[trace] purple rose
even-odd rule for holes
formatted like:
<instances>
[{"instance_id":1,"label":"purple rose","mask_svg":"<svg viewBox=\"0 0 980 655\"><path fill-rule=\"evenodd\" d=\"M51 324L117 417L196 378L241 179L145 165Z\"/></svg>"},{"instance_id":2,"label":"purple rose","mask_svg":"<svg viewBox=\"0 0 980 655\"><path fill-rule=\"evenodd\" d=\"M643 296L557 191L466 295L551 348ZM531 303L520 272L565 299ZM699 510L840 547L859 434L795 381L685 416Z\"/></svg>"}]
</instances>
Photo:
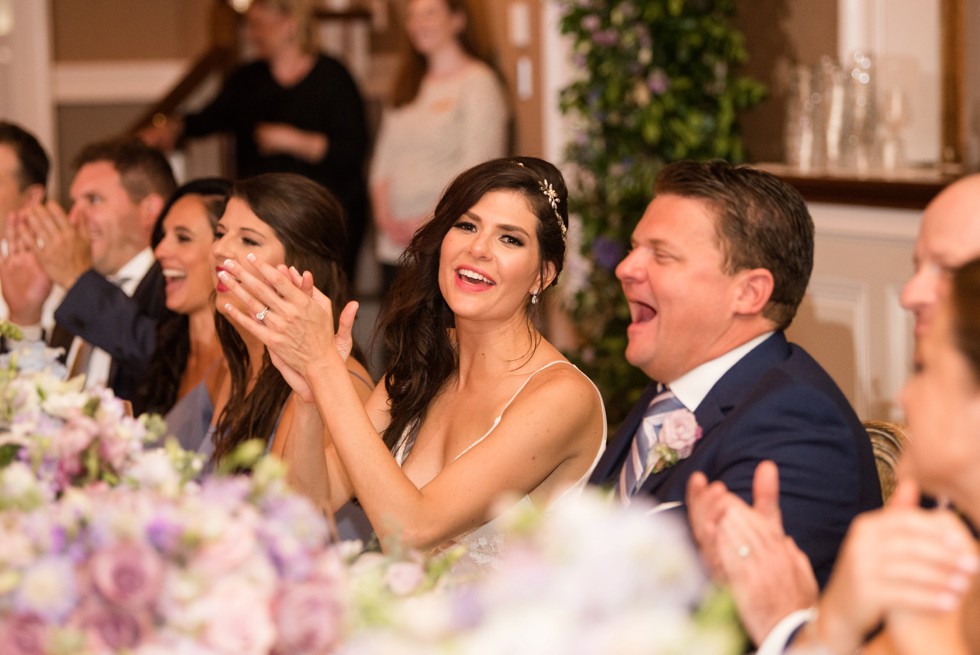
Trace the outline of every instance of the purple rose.
<instances>
[{"instance_id":1,"label":"purple rose","mask_svg":"<svg viewBox=\"0 0 980 655\"><path fill-rule=\"evenodd\" d=\"M325 653L331 651L341 634L342 623L341 608L337 600L338 590L331 585L306 582L288 586L280 594L274 604L273 614L277 629L277 639L273 653L287 654Z\"/></svg>"},{"instance_id":2,"label":"purple rose","mask_svg":"<svg viewBox=\"0 0 980 655\"><path fill-rule=\"evenodd\" d=\"M43 655L48 652L48 642L46 626L39 616L27 614L19 614L5 621L0 628L0 641L4 655Z\"/></svg>"},{"instance_id":3,"label":"purple rose","mask_svg":"<svg viewBox=\"0 0 980 655\"><path fill-rule=\"evenodd\" d=\"M138 607L150 604L157 598L162 585L164 570L164 565L157 553L145 544L137 542L121 542L96 552L93 556L90 564L94 585L103 596L112 602L131 607Z\"/></svg>"},{"instance_id":4,"label":"purple rose","mask_svg":"<svg viewBox=\"0 0 980 655\"><path fill-rule=\"evenodd\" d=\"M149 617L134 614L121 607L110 605L97 600L90 600L80 610L72 622L86 633L93 652L112 652L134 649L144 642L151 631Z\"/></svg>"}]
</instances>

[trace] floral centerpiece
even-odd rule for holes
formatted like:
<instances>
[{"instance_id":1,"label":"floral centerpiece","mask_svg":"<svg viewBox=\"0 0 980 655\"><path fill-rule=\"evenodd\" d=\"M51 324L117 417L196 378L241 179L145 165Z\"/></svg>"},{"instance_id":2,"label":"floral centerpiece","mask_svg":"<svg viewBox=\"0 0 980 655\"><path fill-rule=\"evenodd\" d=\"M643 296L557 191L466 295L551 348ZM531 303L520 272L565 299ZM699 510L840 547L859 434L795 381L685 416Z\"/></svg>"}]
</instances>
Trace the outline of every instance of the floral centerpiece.
<instances>
[{"instance_id":1,"label":"floral centerpiece","mask_svg":"<svg viewBox=\"0 0 980 655\"><path fill-rule=\"evenodd\" d=\"M265 472L274 464L268 459L252 477L210 477L201 484L186 484L175 494L171 485L150 482L136 487L99 485L67 489L58 499L47 498L48 488L34 477L26 463L15 462L0 472L0 487L7 508L0 518L0 641L6 654L17 655L125 652L147 655L167 653L290 654L330 652L341 633L344 568L338 551L329 545L327 522L310 503L287 490L280 476Z\"/></svg>"},{"instance_id":2,"label":"floral centerpiece","mask_svg":"<svg viewBox=\"0 0 980 655\"><path fill-rule=\"evenodd\" d=\"M28 463L36 475L50 485L55 492L62 492L69 486L101 481L118 483L122 472L135 464L142 454L146 443L163 440L165 426L159 417L147 416L132 418L125 403L105 389L84 390L82 377L64 380L49 368L31 371L16 370L16 364L0 369L0 466L16 459Z\"/></svg>"},{"instance_id":3,"label":"floral centerpiece","mask_svg":"<svg viewBox=\"0 0 980 655\"><path fill-rule=\"evenodd\" d=\"M730 23L737 3L733 0L556 0L562 11L560 28L571 40L574 64L583 74L561 92L561 110L571 118L575 136L566 153L570 165L570 209L581 221L582 257L569 260L566 289L573 318L585 349L571 355L602 391L611 425L619 423L649 380L623 360L629 311L613 269L626 253L632 230L650 200L652 183L660 166L673 160L719 158L739 162L743 157L737 113L760 103L765 92L761 84L737 75L737 66L747 58L741 35Z\"/></svg>"},{"instance_id":4,"label":"floral centerpiece","mask_svg":"<svg viewBox=\"0 0 980 655\"><path fill-rule=\"evenodd\" d=\"M306 654L497 653L737 653L742 645L730 603L708 586L682 524L666 516L647 516L641 500L625 510L590 492L542 515L519 505L502 519L511 535L497 568L478 578L453 571L462 554L456 547L431 557L410 551L391 554L364 552L357 542L334 543L327 520L310 502L287 489L282 465L273 458L260 458L265 447L252 441L231 456L230 469L249 464L251 476L215 474L196 481L196 459L171 442L156 448L164 431L159 418L128 416L124 404L104 389L83 390L80 379L61 381L46 365L32 372L0 367L0 552L0 651L6 655L166 654L302 655Z\"/></svg>"}]
</instances>

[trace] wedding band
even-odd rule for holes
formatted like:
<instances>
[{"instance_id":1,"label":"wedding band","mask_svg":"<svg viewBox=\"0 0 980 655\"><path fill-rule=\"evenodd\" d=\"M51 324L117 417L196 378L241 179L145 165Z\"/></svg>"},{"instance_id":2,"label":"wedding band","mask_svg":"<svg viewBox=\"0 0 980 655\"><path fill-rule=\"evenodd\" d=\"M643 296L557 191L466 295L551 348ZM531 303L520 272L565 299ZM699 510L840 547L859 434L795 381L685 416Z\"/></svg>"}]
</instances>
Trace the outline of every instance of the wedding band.
<instances>
[{"instance_id":1,"label":"wedding band","mask_svg":"<svg viewBox=\"0 0 980 655\"><path fill-rule=\"evenodd\" d=\"M266 306L263 310L255 314L255 319L261 322L264 320L270 311L270 307Z\"/></svg>"},{"instance_id":2,"label":"wedding band","mask_svg":"<svg viewBox=\"0 0 980 655\"><path fill-rule=\"evenodd\" d=\"M742 544L737 549L736 553L739 557L743 559L748 558L751 554L751 547L747 544Z\"/></svg>"}]
</instances>

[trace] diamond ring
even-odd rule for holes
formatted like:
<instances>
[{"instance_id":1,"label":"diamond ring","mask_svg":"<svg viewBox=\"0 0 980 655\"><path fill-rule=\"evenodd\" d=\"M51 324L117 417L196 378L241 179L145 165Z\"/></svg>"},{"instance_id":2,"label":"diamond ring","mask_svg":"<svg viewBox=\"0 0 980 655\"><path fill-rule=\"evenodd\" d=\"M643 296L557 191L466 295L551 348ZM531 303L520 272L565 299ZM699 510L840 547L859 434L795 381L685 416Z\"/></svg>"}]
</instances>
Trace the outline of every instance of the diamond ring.
<instances>
[{"instance_id":1,"label":"diamond ring","mask_svg":"<svg viewBox=\"0 0 980 655\"><path fill-rule=\"evenodd\" d=\"M270 307L266 306L263 310L255 314L255 319L261 322L264 320L270 311Z\"/></svg>"}]
</instances>

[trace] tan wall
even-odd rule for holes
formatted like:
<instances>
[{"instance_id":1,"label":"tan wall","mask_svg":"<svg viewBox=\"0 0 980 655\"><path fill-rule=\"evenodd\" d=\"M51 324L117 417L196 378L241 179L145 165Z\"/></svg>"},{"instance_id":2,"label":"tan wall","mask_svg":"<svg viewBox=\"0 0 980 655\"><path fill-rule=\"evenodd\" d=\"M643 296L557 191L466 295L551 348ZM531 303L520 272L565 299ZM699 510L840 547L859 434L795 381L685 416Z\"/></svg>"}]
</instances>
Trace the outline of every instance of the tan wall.
<instances>
[{"instance_id":1,"label":"tan wall","mask_svg":"<svg viewBox=\"0 0 980 655\"><path fill-rule=\"evenodd\" d=\"M163 59L192 57L204 51L208 44L208 30L213 0L52 0L53 54L56 61L131 59Z\"/></svg>"},{"instance_id":2,"label":"tan wall","mask_svg":"<svg viewBox=\"0 0 980 655\"><path fill-rule=\"evenodd\" d=\"M513 113L513 134L512 149L514 154L541 156L543 152L542 125L542 63L540 39L534 38L528 47L517 47L512 44L509 36L508 13L512 5L521 4L527 6L530 19L530 34L535 35L539 34L541 17L540 3L535 0L484 0L484 12L489 23L497 55L497 65L507 84ZM522 57L529 58L533 77L533 93L528 99L517 98L517 72L518 60Z\"/></svg>"},{"instance_id":3,"label":"tan wall","mask_svg":"<svg viewBox=\"0 0 980 655\"><path fill-rule=\"evenodd\" d=\"M191 60L206 50L208 46L212 0L52 0L52 54L56 63L101 62L143 60ZM85 144L114 136L128 127L146 108L146 104L132 103L74 104L57 106L55 112L58 147L55 159L61 183L59 195L66 200L71 177L70 162Z\"/></svg>"}]
</instances>

